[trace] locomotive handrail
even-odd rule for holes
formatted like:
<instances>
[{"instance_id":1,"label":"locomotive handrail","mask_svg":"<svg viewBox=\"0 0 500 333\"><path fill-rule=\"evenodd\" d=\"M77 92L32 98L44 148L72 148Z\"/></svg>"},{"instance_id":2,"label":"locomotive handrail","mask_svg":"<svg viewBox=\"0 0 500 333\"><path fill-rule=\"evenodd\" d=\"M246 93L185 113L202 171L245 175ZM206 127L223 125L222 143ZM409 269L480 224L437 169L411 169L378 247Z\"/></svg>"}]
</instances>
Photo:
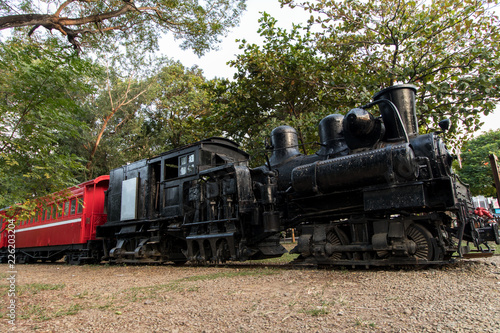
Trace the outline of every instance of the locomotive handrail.
<instances>
[{"instance_id":1,"label":"locomotive handrail","mask_svg":"<svg viewBox=\"0 0 500 333\"><path fill-rule=\"evenodd\" d=\"M190 226L206 224L211 223L219 223L226 222L237 221L240 219L238 218L227 218L229 219L212 220L208 220L195 222L185 223L181 225L184 226Z\"/></svg>"}]
</instances>

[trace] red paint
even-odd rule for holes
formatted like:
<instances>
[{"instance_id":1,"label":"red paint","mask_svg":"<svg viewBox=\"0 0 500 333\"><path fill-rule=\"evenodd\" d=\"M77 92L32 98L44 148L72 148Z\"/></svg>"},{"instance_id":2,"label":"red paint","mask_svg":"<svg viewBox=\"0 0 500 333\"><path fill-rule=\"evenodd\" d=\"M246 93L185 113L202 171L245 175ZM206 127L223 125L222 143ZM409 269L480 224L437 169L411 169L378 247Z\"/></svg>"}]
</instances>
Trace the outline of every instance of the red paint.
<instances>
[{"instance_id":1,"label":"red paint","mask_svg":"<svg viewBox=\"0 0 500 333\"><path fill-rule=\"evenodd\" d=\"M58 213L54 218L50 217L42 221L42 212L38 212L38 221L22 221L16 226L15 241L16 248L37 247L86 243L89 240L95 240L96 227L105 223L107 219L106 214L104 214L104 193L107 189L109 185L109 176L105 175L78 185L68 189L71 195L62 202L63 205L63 213L61 217ZM0 248L7 247L7 231L2 229L7 225L7 220L3 221L0 236ZM76 203L83 203L81 211L78 210ZM0 211L0 217L4 218L3 211ZM73 213L71 202L75 203ZM67 209L64 208L67 204Z\"/></svg>"}]
</instances>

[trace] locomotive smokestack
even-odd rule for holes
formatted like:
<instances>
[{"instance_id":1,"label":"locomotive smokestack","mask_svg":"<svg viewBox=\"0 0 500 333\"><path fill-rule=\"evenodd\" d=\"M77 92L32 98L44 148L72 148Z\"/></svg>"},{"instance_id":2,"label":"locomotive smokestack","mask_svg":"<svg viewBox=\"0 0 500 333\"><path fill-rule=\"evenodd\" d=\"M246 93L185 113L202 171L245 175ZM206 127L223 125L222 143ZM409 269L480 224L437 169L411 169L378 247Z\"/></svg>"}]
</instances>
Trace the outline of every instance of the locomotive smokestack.
<instances>
[{"instance_id":1,"label":"locomotive smokestack","mask_svg":"<svg viewBox=\"0 0 500 333\"><path fill-rule=\"evenodd\" d=\"M271 131L271 141L273 148L273 152L270 158L270 162L271 166L279 165L280 164L295 156L300 155L298 147L298 138L296 130L292 127L288 126L280 126Z\"/></svg>"},{"instance_id":2,"label":"locomotive smokestack","mask_svg":"<svg viewBox=\"0 0 500 333\"><path fill-rule=\"evenodd\" d=\"M416 89L415 85L403 84L402 85L392 86L385 89L372 96L374 101L383 100L388 100L394 104L399 112L403 123L404 128L403 129L397 115L391 107L386 103L378 103L380 112L384 122L386 131L385 138L387 140L398 140L404 138L404 132L406 128L407 137L413 137L418 135L418 125L416 115L415 101Z\"/></svg>"}]
</instances>

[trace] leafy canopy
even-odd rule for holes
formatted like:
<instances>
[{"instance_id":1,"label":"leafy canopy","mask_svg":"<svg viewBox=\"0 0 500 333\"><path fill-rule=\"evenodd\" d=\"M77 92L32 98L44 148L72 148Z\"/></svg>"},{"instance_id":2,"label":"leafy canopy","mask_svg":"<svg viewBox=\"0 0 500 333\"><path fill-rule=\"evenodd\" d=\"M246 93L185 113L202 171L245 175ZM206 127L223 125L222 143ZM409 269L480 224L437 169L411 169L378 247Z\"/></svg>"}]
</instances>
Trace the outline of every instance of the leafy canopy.
<instances>
[{"instance_id":1,"label":"leafy canopy","mask_svg":"<svg viewBox=\"0 0 500 333\"><path fill-rule=\"evenodd\" d=\"M315 139L310 137L309 121L316 122L320 116L328 114L327 110L332 111L333 101L329 92L333 75L324 65L324 61L319 57L309 34L302 36L297 25L289 32L277 27L275 19L264 13L261 22L260 34L266 39L263 47L253 44L249 45L242 39L240 48L245 52L234 60L228 63L237 70L234 81L218 81L214 90L214 102L220 122L219 127L238 141L244 143L247 149L254 150L262 148L264 139L274 127L284 123L294 126L298 129L300 140L304 143Z\"/></svg>"},{"instance_id":2,"label":"leafy canopy","mask_svg":"<svg viewBox=\"0 0 500 333\"><path fill-rule=\"evenodd\" d=\"M455 0L435 0L429 1L395 0L362 1L358 0L334 1L289 1L281 0L282 4L302 8L312 13L308 28L321 27L315 35L317 47L329 62L333 71L340 71L344 77L350 79L352 86L363 86L373 92L397 83L411 83L417 86L418 121L423 131L431 131L442 118L452 119L452 126L449 133L451 137L466 137L481 127L480 115L491 113L500 100L500 20L493 10L499 1Z\"/></svg>"},{"instance_id":3,"label":"leafy canopy","mask_svg":"<svg viewBox=\"0 0 500 333\"><path fill-rule=\"evenodd\" d=\"M483 195L489 197L496 197L496 190L494 186L494 181L489 158L490 153L500 156L500 129L495 131L489 131L471 140L464 144L461 155L462 163L462 168L457 169L458 174L465 182L469 184L471 191L473 195Z\"/></svg>"},{"instance_id":4,"label":"leafy canopy","mask_svg":"<svg viewBox=\"0 0 500 333\"><path fill-rule=\"evenodd\" d=\"M88 93L92 91L91 78L95 71L89 62L77 57L55 41L43 46L15 39L0 45L0 133L0 208L19 202L23 202L27 199L55 191L75 183L75 175L82 167L82 160L68 149L66 141L72 138L78 138L80 130L86 127L79 119L82 111L74 92Z\"/></svg>"},{"instance_id":5,"label":"leafy canopy","mask_svg":"<svg viewBox=\"0 0 500 333\"><path fill-rule=\"evenodd\" d=\"M381 0L375 1L282 1L282 5L304 9L311 12L311 19L305 27L295 26L289 31L277 28L277 20L264 13L259 33L266 39L263 46L249 44L242 40L240 48L245 51L229 64L237 69L233 82L221 80L214 87L213 101L219 119L225 119L219 125L230 136L244 143L246 148L254 152L263 147L263 139L276 125L289 124L297 128L300 142L307 145L303 151L311 152L318 148L307 144L317 141L316 127L320 119L330 113L345 113L351 108L366 104L377 91L395 84L410 83L417 86L417 115L421 133L435 130L440 119L451 118L452 126L446 137L450 144L459 146L459 139L470 136L481 127L480 114L490 114L500 100L500 47L500 20L490 9L497 1L448 0L438 1Z\"/></svg>"},{"instance_id":6,"label":"leafy canopy","mask_svg":"<svg viewBox=\"0 0 500 333\"><path fill-rule=\"evenodd\" d=\"M88 163L87 173L89 178L108 173L112 169L133 161L151 157L168 150L211 136L220 134L209 119L209 107L205 80L199 67L186 68L178 62L168 59L158 59L150 66L157 70L142 78L139 71L127 76L122 75L111 66L107 70L107 74L96 81L97 90L87 100L84 105L86 111L86 122L90 130L83 134L82 140L73 143L73 147L79 156L84 156Z\"/></svg>"},{"instance_id":7,"label":"leafy canopy","mask_svg":"<svg viewBox=\"0 0 500 333\"><path fill-rule=\"evenodd\" d=\"M158 41L162 34L170 32L177 38L183 40L182 47L191 48L199 55L213 48L215 43L219 41L219 36L226 34L228 29L239 24L239 17L245 8L245 0L176 0L72 0L40 1L23 0L19 1L0 1L0 30L14 28L26 28L25 33L32 35L43 29L64 37L76 49L86 46L113 49L117 44L135 48L139 47L151 50L157 49Z\"/></svg>"}]
</instances>

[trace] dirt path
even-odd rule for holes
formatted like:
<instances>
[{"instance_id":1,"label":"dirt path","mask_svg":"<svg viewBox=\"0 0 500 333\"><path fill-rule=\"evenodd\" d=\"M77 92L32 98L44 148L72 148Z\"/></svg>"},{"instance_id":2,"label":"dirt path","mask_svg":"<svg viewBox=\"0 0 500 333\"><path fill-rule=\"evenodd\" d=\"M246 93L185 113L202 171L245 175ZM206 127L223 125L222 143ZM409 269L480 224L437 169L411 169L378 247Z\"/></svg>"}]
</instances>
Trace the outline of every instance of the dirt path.
<instances>
[{"instance_id":1,"label":"dirt path","mask_svg":"<svg viewBox=\"0 0 500 333\"><path fill-rule=\"evenodd\" d=\"M68 266L60 264L52 265L18 265L15 332L245 332L500 332L500 255L488 259L464 261L449 267L416 271L382 270L305 270L270 268L142 266ZM7 314L8 295L7 264L0 266L0 294L3 301L0 310L0 332L11 330Z\"/></svg>"}]
</instances>

